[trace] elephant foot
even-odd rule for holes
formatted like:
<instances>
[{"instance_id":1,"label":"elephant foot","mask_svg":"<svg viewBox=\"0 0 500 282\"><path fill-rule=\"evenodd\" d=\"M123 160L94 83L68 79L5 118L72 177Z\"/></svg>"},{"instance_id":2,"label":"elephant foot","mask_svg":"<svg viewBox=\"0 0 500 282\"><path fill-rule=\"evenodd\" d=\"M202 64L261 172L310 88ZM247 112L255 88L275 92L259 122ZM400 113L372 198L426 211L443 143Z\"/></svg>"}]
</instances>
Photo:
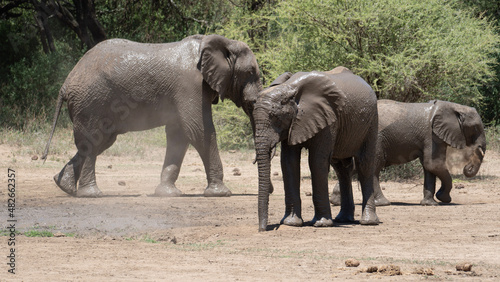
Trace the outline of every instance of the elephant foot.
<instances>
[{"instance_id":1,"label":"elephant foot","mask_svg":"<svg viewBox=\"0 0 500 282\"><path fill-rule=\"evenodd\" d=\"M332 193L330 197L330 203L334 206L340 206L341 202L340 198L340 194Z\"/></svg>"},{"instance_id":2,"label":"elephant foot","mask_svg":"<svg viewBox=\"0 0 500 282\"><path fill-rule=\"evenodd\" d=\"M340 206L341 204L340 187L338 182L334 187L332 193L330 197L330 203L334 206Z\"/></svg>"},{"instance_id":3,"label":"elephant foot","mask_svg":"<svg viewBox=\"0 0 500 282\"><path fill-rule=\"evenodd\" d=\"M354 209L352 212L348 212L344 211L341 209L338 215L336 216L334 221L336 222L343 223L350 223L355 221L354 218Z\"/></svg>"},{"instance_id":4,"label":"elephant foot","mask_svg":"<svg viewBox=\"0 0 500 282\"><path fill-rule=\"evenodd\" d=\"M374 199L375 205L378 206L387 206L391 205L391 202L386 198L383 195L379 197Z\"/></svg>"},{"instance_id":5,"label":"elephant foot","mask_svg":"<svg viewBox=\"0 0 500 282\"><path fill-rule=\"evenodd\" d=\"M91 184L83 186L80 185L78 188L76 195L77 197L88 198L97 198L102 196L102 193L95 183Z\"/></svg>"},{"instance_id":6,"label":"elephant foot","mask_svg":"<svg viewBox=\"0 0 500 282\"><path fill-rule=\"evenodd\" d=\"M204 194L205 197L228 197L232 195L232 192L221 182L217 184L209 184L209 186L205 189Z\"/></svg>"},{"instance_id":7,"label":"elephant foot","mask_svg":"<svg viewBox=\"0 0 500 282\"><path fill-rule=\"evenodd\" d=\"M441 188L436 194L436 198L442 202L446 203L450 203L451 201L451 197L449 193L448 192L444 192Z\"/></svg>"},{"instance_id":8,"label":"elephant foot","mask_svg":"<svg viewBox=\"0 0 500 282\"><path fill-rule=\"evenodd\" d=\"M73 175L67 172L63 169L60 173L56 174L53 179L58 187L63 191L68 194L72 196L77 196L77 187Z\"/></svg>"},{"instance_id":9,"label":"elephant foot","mask_svg":"<svg viewBox=\"0 0 500 282\"><path fill-rule=\"evenodd\" d=\"M315 217L313 220L313 226L316 227L332 227L333 225L333 220L330 218L321 217L319 220Z\"/></svg>"},{"instance_id":10,"label":"elephant foot","mask_svg":"<svg viewBox=\"0 0 500 282\"><path fill-rule=\"evenodd\" d=\"M377 225L381 222L380 221L378 217L375 212L376 211L367 211L366 208L364 212L363 210L362 216L360 222L361 225Z\"/></svg>"},{"instance_id":11,"label":"elephant foot","mask_svg":"<svg viewBox=\"0 0 500 282\"><path fill-rule=\"evenodd\" d=\"M429 199L427 198L425 198L421 200L420 205L425 206L437 206L438 204L433 198Z\"/></svg>"},{"instance_id":12,"label":"elephant foot","mask_svg":"<svg viewBox=\"0 0 500 282\"><path fill-rule=\"evenodd\" d=\"M289 215L285 214L285 215L281 221L280 224L282 224L290 226L296 226L298 227L303 226L303 221L300 217L295 214L290 213Z\"/></svg>"},{"instance_id":13,"label":"elephant foot","mask_svg":"<svg viewBox=\"0 0 500 282\"><path fill-rule=\"evenodd\" d=\"M160 184L156 187L154 195L158 197L178 197L182 195L183 194L180 190L176 188L174 184L169 185L165 184Z\"/></svg>"}]
</instances>

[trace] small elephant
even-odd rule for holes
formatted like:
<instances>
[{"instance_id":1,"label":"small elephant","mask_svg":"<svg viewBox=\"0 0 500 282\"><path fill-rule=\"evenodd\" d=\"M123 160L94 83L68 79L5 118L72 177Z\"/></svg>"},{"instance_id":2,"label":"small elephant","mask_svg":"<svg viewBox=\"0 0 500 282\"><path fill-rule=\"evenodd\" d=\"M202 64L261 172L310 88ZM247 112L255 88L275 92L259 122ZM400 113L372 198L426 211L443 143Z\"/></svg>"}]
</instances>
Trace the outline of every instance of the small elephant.
<instances>
[{"instance_id":1,"label":"small elephant","mask_svg":"<svg viewBox=\"0 0 500 282\"><path fill-rule=\"evenodd\" d=\"M254 108L256 160L258 164L259 178L258 206L259 222L259 231L267 230L269 193L272 189L270 177L270 162L273 150L277 144L281 141L281 163L285 192L285 214L280 223L300 227L303 223L301 212L300 185L300 166L301 148L309 149L309 161L313 190L313 201L315 209L314 226L332 226L333 224L328 196L328 173L331 164L341 180L342 207L335 220L343 222L354 221L354 206L349 168L345 166L354 157L359 173L363 196L363 209L360 224L378 224L379 220L376 214L373 193L375 152L376 148L377 120L376 95L370 86L361 78L349 72L334 74L318 72L301 72L294 74L286 73L277 78L269 87L260 93Z\"/></svg>"},{"instance_id":2,"label":"small elephant","mask_svg":"<svg viewBox=\"0 0 500 282\"><path fill-rule=\"evenodd\" d=\"M67 77L60 91L52 131L42 158L46 158L63 101L67 103L70 117L73 123L74 139L78 151L54 179L59 188L70 195L80 197L98 197L102 194L96 183L95 164L97 156L112 145L119 134L165 126L167 146L160 182L155 191L156 196L178 196L183 193L175 187L183 159L190 143L200 155L204 165L208 183L204 196L230 196L231 192L223 182L223 170L217 146L215 129L212 119L211 105L221 99L228 98L250 115L257 96L262 89L256 57L246 44L216 35L194 35L177 42L160 44L144 44L121 39L112 39L101 42L85 54Z\"/></svg>"},{"instance_id":3,"label":"small elephant","mask_svg":"<svg viewBox=\"0 0 500 282\"><path fill-rule=\"evenodd\" d=\"M424 181L423 198L419 204L424 205L438 205L434 198L436 177L441 180L441 187L436 194L437 199L446 203L451 202L450 192L452 188L452 179L446 165L446 153L449 146L460 149L468 148L471 153L466 156L468 162L463 169L464 176L471 177L476 175L480 167L485 154L486 146L486 140L483 125L480 117L474 108L450 102L440 101L431 101L427 103L403 103L390 100L379 100L378 105L379 119L376 167L376 182L374 186L375 202L377 206L389 205L390 201L386 199L380 188L379 181L379 174L382 168L393 165L406 163L418 158L423 166L424 172ZM335 187L330 200L334 205L340 204L339 189Z\"/></svg>"}]
</instances>

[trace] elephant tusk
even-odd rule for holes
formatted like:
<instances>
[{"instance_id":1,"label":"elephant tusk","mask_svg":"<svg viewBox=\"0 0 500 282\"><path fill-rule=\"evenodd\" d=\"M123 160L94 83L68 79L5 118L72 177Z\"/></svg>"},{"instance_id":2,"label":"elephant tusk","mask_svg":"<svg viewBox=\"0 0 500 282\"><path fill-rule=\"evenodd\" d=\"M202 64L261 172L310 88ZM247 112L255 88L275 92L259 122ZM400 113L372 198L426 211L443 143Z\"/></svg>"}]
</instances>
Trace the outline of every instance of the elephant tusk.
<instances>
[{"instance_id":1,"label":"elephant tusk","mask_svg":"<svg viewBox=\"0 0 500 282\"><path fill-rule=\"evenodd\" d=\"M479 146L479 150L481 153L482 158L484 158L485 154L484 150L480 147Z\"/></svg>"},{"instance_id":2,"label":"elephant tusk","mask_svg":"<svg viewBox=\"0 0 500 282\"><path fill-rule=\"evenodd\" d=\"M274 146L271 153L270 159L272 160L276 154L276 146Z\"/></svg>"}]
</instances>

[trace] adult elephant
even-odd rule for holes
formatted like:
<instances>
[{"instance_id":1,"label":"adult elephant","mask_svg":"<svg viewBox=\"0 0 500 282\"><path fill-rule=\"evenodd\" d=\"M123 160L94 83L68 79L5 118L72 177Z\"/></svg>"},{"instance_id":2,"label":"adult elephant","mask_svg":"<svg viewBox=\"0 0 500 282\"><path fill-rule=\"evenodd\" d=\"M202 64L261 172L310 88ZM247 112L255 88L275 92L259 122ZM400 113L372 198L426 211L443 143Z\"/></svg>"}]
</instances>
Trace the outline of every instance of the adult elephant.
<instances>
[{"instance_id":1,"label":"adult elephant","mask_svg":"<svg viewBox=\"0 0 500 282\"><path fill-rule=\"evenodd\" d=\"M376 166L376 182L374 188L376 206L381 206L390 204L381 191L379 183L379 174L382 168L393 165L406 163L419 158L424 170L424 181L423 198L419 204L424 205L438 205L434 197L435 192L436 176L441 182L441 187L436 194L436 198L441 201L447 203L451 202L450 192L452 188L452 180L446 164L447 147L462 149L468 162L463 169L463 174L467 177L474 177L478 172L485 154L486 146L486 140L483 126L480 116L474 108L450 102L436 100L425 103L403 103L390 100L380 100L378 104L379 120ZM331 202L338 205L340 201L340 193L337 187L332 194Z\"/></svg>"},{"instance_id":2,"label":"adult elephant","mask_svg":"<svg viewBox=\"0 0 500 282\"><path fill-rule=\"evenodd\" d=\"M374 164L377 128L377 103L375 93L363 79L349 72L334 74L315 72L301 72L294 74L286 73L276 79L271 86L260 93L254 108L256 159L258 163L259 179L258 205L259 223L259 230L263 231L267 229L269 193L272 189L270 177L270 160L276 144L281 142L281 162L285 192L285 214L280 223L300 227L303 223L301 212L300 185L300 164L301 148L309 149L309 161L313 190L313 201L315 209L314 226L329 226L333 225L328 196L328 175L330 164L334 167L340 181L342 205L336 221L354 221L354 205L352 197L350 171L347 165L353 156L358 167L363 195L363 209L360 224L378 224L379 220L376 214L373 194Z\"/></svg>"},{"instance_id":3,"label":"adult elephant","mask_svg":"<svg viewBox=\"0 0 500 282\"><path fill-rule=\"evenodd\" d=\"M189 143L193 145L201 156L207 177L208 185L204 192L204 196L229 196L232 192L223 184L223 170L216 142L216 135L212 119L211 105L221 99L228 98L250 115L257 95L262 88L255 56L246 44L216 35L203 36L195 34L179 42L160 44L144 44L121 39L107 40L95 46L84 55L68 76L60 91L52 131L43 158L46 158L62 103L67 100L69 114L74 126L74 139L78 152L53 179L65 193L80 197L98 197L102 194L96 183L95 174L96 157L113 144L118 134L134 131L145 130L164 125L167 137L167 148L160 182L155 191L156 196L178 196L183 193L174 186Z\"/></svg>"}]
</instances>

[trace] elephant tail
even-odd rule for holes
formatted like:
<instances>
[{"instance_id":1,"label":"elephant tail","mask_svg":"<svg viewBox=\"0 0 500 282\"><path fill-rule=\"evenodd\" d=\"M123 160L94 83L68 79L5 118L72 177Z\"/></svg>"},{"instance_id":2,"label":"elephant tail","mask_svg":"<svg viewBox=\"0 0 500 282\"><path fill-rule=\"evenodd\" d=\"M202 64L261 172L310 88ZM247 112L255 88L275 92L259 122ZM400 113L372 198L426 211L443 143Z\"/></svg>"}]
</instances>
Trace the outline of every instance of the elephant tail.
<instances>
[{"instance_id":1,"label":"elephant tail","mask_svg":"<svg viewBox=\"0 0 500 282\"><path fill-rule=\"evenodd\" d=\"M41 158L42 159L43 159L45 164L45 162L49 151L50 144L54 133L58 118L59 117L62 106L63 103L65 99L64 97L65 95L64 86L63 86L60 91L58 97L53 123L52 128L52 132L51 130L50 136L43 154Z\"/></svg>"}]
</instances>

